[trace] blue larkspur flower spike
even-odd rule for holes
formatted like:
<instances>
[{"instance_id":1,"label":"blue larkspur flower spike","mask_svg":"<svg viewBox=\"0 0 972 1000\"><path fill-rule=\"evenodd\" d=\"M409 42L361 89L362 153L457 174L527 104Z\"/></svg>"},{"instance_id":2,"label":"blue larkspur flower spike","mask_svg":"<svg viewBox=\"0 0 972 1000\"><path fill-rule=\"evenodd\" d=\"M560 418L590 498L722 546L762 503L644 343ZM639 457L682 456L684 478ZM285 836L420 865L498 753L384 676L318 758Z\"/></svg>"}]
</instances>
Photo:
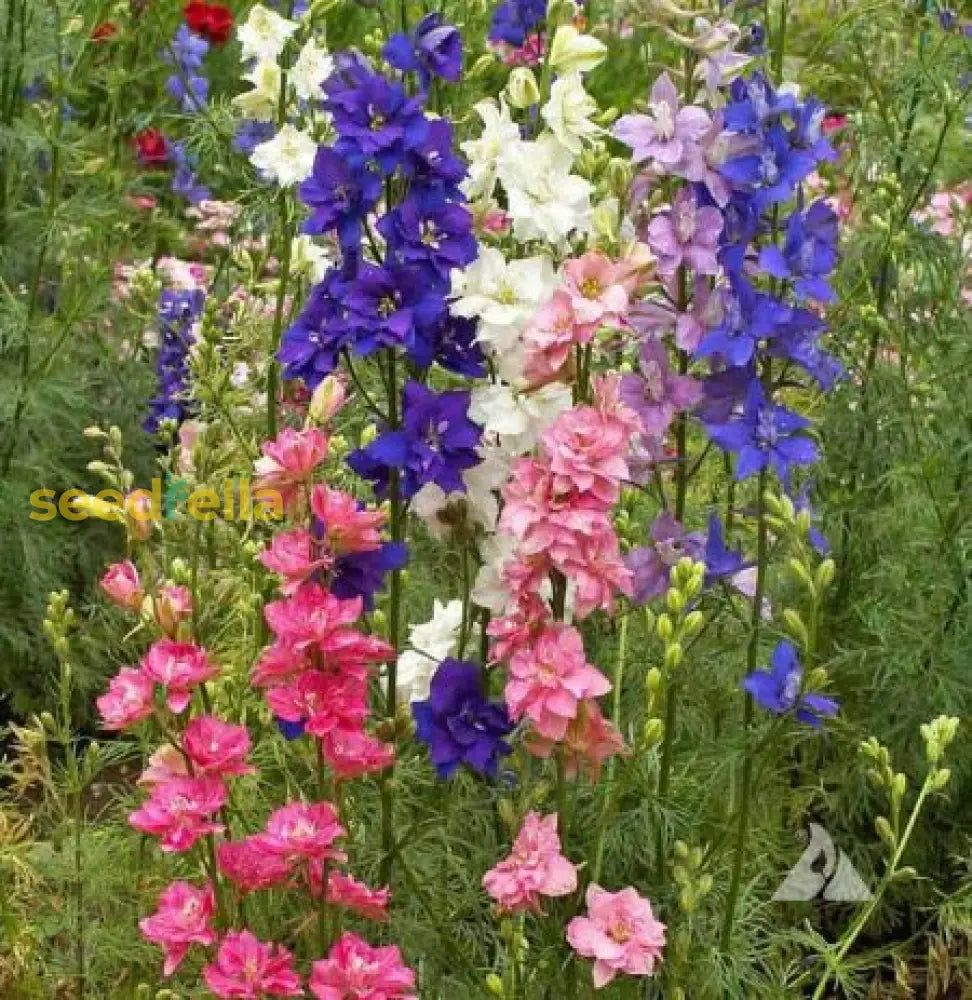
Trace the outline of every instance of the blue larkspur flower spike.
<instances>
[{"instance_id":1,"label":"blue larkspur flower spike","mask_svg":"<svg viewBox=\"0 0 972 1000\"><path fill-rule=\"evenodd\" d=\"M160 343L156 365L158 384L156 395L149 401L149 415L143 423L143 428L150 434L156 434L165 420L180 425L191 413L192 406L187 394L189 374L189 351L193 342L192 325L201 314L205 298L204 293L199 289L190 291L163 290L159 297L158 312Z\"/></svg>"},{"instance_id":2,"label":"blue larkspur flower spike","mask_svg":"<svg viewBox=\"0 0 972 1000\"><path fill-rule=\"evenodd\" d=\"M781 715L793 712L799 721L814 726L819 726L823 718L835 716L840 708L837 701L818 694L801 694L803 671L795 649L789 642L780 641L773 651L769 671L757 670L746 676L742 683L743 688L759 706L775 715Z\"/></svg>"}]
</instances>

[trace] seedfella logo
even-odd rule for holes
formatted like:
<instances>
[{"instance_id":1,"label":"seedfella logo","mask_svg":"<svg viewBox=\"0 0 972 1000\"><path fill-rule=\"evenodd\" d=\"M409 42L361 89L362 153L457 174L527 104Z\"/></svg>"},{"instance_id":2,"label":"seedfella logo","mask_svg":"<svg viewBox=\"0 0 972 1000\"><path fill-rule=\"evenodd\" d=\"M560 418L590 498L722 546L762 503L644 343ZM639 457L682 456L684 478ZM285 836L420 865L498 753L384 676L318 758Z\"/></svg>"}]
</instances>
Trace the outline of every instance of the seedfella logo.
<instances>
[{"instance_id":1,"label":"seedfella logo","mask_svg":"<svg viewBox=\"0 0 972 1000\"><path fill-rule=\"evenodd\" d=\"M836 848L830 835L823 827L815 823L810 823L807 847L773 896L773 901L808 901L819 898L831 902L858 902L871 900L872 894L844 852Z\"/></svg>"}]
</instances>

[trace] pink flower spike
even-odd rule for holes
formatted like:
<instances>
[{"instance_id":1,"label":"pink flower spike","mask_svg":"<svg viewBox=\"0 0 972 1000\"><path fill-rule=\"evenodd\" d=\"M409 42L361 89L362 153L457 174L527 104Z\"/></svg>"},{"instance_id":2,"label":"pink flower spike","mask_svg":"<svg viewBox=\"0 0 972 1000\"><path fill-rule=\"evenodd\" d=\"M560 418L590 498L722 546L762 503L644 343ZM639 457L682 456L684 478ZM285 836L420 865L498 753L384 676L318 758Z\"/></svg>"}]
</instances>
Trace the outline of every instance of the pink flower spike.
<instances>
[{"instance_id":1,"label":"pink flower spike","mask_svg":"<svg viewBox=\"0 0 972 1000\"><path fill-rule=\"evenodd\" d=\"M192 689L218 675L220 669L209 660L206 650L193 644L176 642L168 637L155 642L145 654L141 662L141 668L149 678L162 686L166 691L168 708L175 713L181 713L188 707Z\"/></svg>"},{"instance_id":2,"label":"pink flower spike","mask_svg":"<svg viewBox=\"0 0 972 1000\"><path fill-rule=\"evenodd\" d=\"M205 967L203 975L207 988L222 1000L264 1000L268 997L293 997L303 995L300 978L293 968L293 958L290 952L282 946L260 942L250 931L229 931L220 943L215 961Z\"/></svg>"},{"instance_id":3,"label":"pink flower spike","mask_svg":"<svg viewBox=\"0 0 972 1000\"><path fill-rule=\"evenodd\" d=\"M273 851L265 834L257 834L238 841L224 842L217 847L217 858L220 871L243 892L250 892L274 887L288 880L291 873L291 867L286 859Z\"/></svg>"},{"instance_id":4,"label":"pink flower spike","mask_svg":"<svg viewBox=\"0 0 972 1000\"><path fill-rule=\"evenodd\" d=\"M313 804L294 802L273 812L268 820L265 833L265 842L267 849L291 861L310 860L322 860L328 858L343 858L343 854L334 847L336 841L346 835L346 831L338 821L336 808L329 801Z\"/></svg>"},{"instance_id":5,"label":"pink flower spike","mask_svg":"<svg viewBox=\"0 0 972 1000\"><path fill-rule=\"evenodd\" d=\"M540 897L559 897L572 893L577 887L577 869L561 852L561 845L557 830L558 818L556 814L544 817L531 810L526 816L514 843L512 853L487 873L483 879L483 886L504 913L513 913L528 909L536 911L540 909Z\"/></svg>"},{"instance_id":6,"label":"pink flower spike","mask_svg":"<svg viewBox=\"0 0 972 1000\"><path fill-rule=\"evenodd\" d=\"M95 700L103 721L103 727L108 730L123 730L152 715L155 709L154 698L154 686L152 680L141 670L129 667L125 667L110 681L108 691Z\"/></svg>"},{"instance_id":7,"label":"pink flower spike","mask_svg":"<svg viewBox=\"0 0 972 1000\"><path fill-rule=\"evenodd\" d=\"M570 294L559 288L548 301L538 309L527 326L523 336L526 353L524 376L532 386L539 386L557 377L569 359L572 346L584 341L573 310Z\"/></svg>"},{"instance_id":8,"label":"pink flower spike","mask_svg":"<svg viewBox=\"0 0 972 1000\"><path fill-rule=\"evenodd\" d=\"M119 607L134 611L138 611L141 607L144 596L144 591L140 583L138 571L132 562L126 561L112 564L101 578L100 583L101 588L110 600Z\"/></svg>"},{"instance_id":9,"label":"pink flower spike","mask_svg":"<svg viewBox=\"0 0 972 1000\"><path fill-rule=\"evenodd\" d=\"M593 978L595 989L609 984L619 972L631 975L651 975L665 945L665 925L656 920L649 901L629 887L617 893L608 892L592 883L586 893L588 916L572 918L567 928L567 939L572 948L582 957L594 959Z\"/></svg>"},{"instance_id":10,"label":"pink flower spike","mask_svg":"<svg viewBox=\"0 0 972 1000\"><path fill-rule=\"evenodd\" d=\"M210 833L220 832L223 827L210 821L226 802L227 790L221 779L209 776L173 778L154 785L148 798L141 807L129 816L129 824L141 832L160 838L160 849L167 853L181 853L187 851L201 838Z\"/></svg>"},{"instance_id":11,"label":"pink flower spike","mask_svg":"<svg viewBox=\"0 0 972 1000\"><path fill-rule=\"evenodd\" d=\"M248 775L256 772L255 768L244 763L252 745L249 735L244 727L226 722L211 716L202 716L192 719L187 725L183 734L183 748L193 764L196 774L211 774L223 777Z\"/></svg>"},{"instance_id":12,"label":"pink flower spike","mask_svg":"<svg viewBox=\"0 0 972 1000\"><path fill-rule=\"evenodd\" d=\"M184 881L175 881L162 892L155 914L140 920L139 925L141 932L146 939L162 947L165 953L163 975L170 978L175 972L193 943L210 946L216 939L211 927L211 920L214 910L214 894L212 886L209 882L202 888L196 888Z\"/></svg>"},{"instance_id":13,"label":"pink flower spike","mask_svg":"<svg viewBox=\"0 0 972 1000\"><path fill-rule=\"evenodd\" d=\"M273 441L265 442L262 447L263 456L256 461L255 468L258 478L254 485L257 489L278 491L285 507L291 507L297 495L298 486L310 481L314 472L327 456L329 443L327 435L316 427L299 430L284 428Z\"/></svg>"},{"instance_id":14,"label":"pink flower spike","mask_svg":"<svg viewBox=\"0 0 972 1000\"><path fill-rule=\"evenodd\" d=\"M310 990L318 1000L417 1000L415 989L416 979L414 971L405 966L398 946L373 947L353 933L345 932L333 946L327 958L313 963L309 984Z\"/></svg>"}]
</instances>

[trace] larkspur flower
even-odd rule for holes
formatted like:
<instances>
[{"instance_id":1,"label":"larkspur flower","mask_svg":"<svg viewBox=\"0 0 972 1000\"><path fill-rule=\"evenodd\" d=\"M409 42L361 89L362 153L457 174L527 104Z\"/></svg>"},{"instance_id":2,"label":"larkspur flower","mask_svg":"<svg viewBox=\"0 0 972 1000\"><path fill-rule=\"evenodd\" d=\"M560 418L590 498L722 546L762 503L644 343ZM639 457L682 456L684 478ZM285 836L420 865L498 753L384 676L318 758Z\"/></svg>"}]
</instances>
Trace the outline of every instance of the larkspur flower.
<instances>
[{"instance_id":1,"label":"larkspur flower","mask_svg":"<svg viewBox=\"0 0 972 1000\"><path fill-rule=\"evenodd\" d=\"M96 699L96 704L102 719L103 728L110 730L123 730L151 716L155 709L153 680L142 671L134 668L122 668L110 681L108 691Z\"/></svg>"},{"instance_id":2,"label":"larkspur flower","mask_svg":"<svg viewBox=\"0 0 972 1000\"><path fill-rule=\"evenodd\" d=\"M568 725L566 735L562 741L548 740L534 729L527 733L526 748L533 755L548 759L558 753L563 762L565 777L573 781L582 773L589 774L591 781L595 783L599 780L603 763L615 755L627 753L622 735L614 724L604 717L596 701L591 698L580 702L576 716Z\"/></svg>"},{"instance_id":3,"label":"larkspur flower","mask_svg":"<svg viewBox=\"0 0 972 1000\"><path fill-rule=\"evenodd\" d=\"M247 930L230 932L220 941L215 960L203 969L203 978L208 989L222 1000L263 1000L270 997L300 997L303 993L299 975L294 971L292 954L284 946L264 943Z\"/></svg>"},{"instance_id":4,"label":"larkspur flower","mask_svg":"<svg viewBox=\"0 0 972 1000\"><path fill-rule=\"evenodd\" d=\"M274 811L267 820L264 843L268 851L287 859L291 863L328 859L343 860L344 854L334 846L347 833L338 820L337 811L330 802L307 803L293 802Z\"/></svg>"},{"instance_id":5,"label":"larkspur flower","mask_svg":"<svg viewBox=\"0 0 972 1000\"><path fill-rule=\"evenodd\" d=\"M780 715L793 712L798 720L815 727L820 725L822 718L836 715L840 706L835 700L813 693L801 693L803 671L793 644L786 641L779 641L774 649L769 671L758 670L746 675L742 687L761 707L775 715Z\"/></svg>"},{"instance_id":6,"label":"larkspur flower","mask_svg":"<svg viewBox=\"0 0 972 1000\"><path fill-rule=\"evenodd\" d=\"M249 775L255 773L256 769L245 762L252 746L246 727L230 723L209 715L203 715L190 720L183 732L182 741L183 749L193 765L194 773L201 775L211 774L222 777Z\"/></svg>"},{"instance_id":7,"label":"larkspur flower","mask_svg":"<svg viewBox=\"0 0 972 1000\"><path fill-rule=\"evenodd\" d=\"M439 12L424 15L411 34L399 33L392 35L386 43L382 54L388 63L402 72L417 72L422 89L427 89L434 75L453 83L459 80L462 70L462 40L458 29L453 25L446 23Z\"/></svg>"},{"instance_id":8,"label":"larkspur flower","mask_svg":"<svg viewBox=\"0 0 972 1000\"><path fill-rule=\"evenodd\" d=\"M647 242L658 257L658 272L664 276L672 275L682 263L692 267L697 274L713 275L719 270L716 252L723 225L722 213L716 207L700 206L689 188L682 188L676 196L670 209L659 213L651 220L646 233Z\"/></svg>"},{"instance_id":9,"label":"larkspur flower","mask_svg":"<svg viewBox=\"0 0 972 1000\"><path fill-rule=\"evenodd\" d=\"M131 561L127 560L110 565L100 580L100 586L102 590L114 604L128 610L138 610L141 606L145 595L142 587L137 569Z\"/></svg>"},{"instance_id":10,"label":"larkspur flower","mask_svg":"<svg viewBox=\"0 0 972 1000\"><path fill-rule=\"evenodd\" d=\"M529 35L546 16L546 0L505 0L493 10L489 39L495 43L504 43L515 48L522 46Z\"/></svg>"},{"instance_id":11,"label":"larkspur flower","mask_svg":"<svg viewBox=\"0 0 972 1000\"><path fill-rule=\"evenodd\" d=\"M703 557L706 569L706 580L709 584L716 580L733 576L745 568L745 561L742 551L729 549L725 542L723 525L718 515L714 513L709 518Z\"/></svg>"},{"instance_id":12,"label":"larkspur flower","mask_svg":"<svg viewBox=\"0 0 972 1000\"><path fill-rule=\"evenodd\" d=\"M129 824L141 832L159 838L161 851L168 853L181 853L190 850L197 841L208 834L222 832L222 824L212 822L213 818L226 803L228 792L222 780L215 776L193 777L186 776L162 781L152 786L149 798L129 816Z\"/></svg>"},{"instance_id":13,"label":"larkspur flower","mask_svg":"<svg viewBox=\"0 0 972 1000\"><path fill-rule=\"evenodd\" d=\"M138 921L143 937L164 949L163 976L168 977L175 973L193 944L209 946L215 943L216 936L212 929L211 922L215 907L213 887L209 882L199 889L184 881L179 880L172 883L161 894L155 914Z\"/></svg>"},{"instance_id":14,"label":"larkspur flower","mask_svg":"<svg viewBox=\"0 0 972 1000\"><path fill-rule=\"evenodd\" d=\"M140 665L143 672L148 678L158 684L165 690L167 704L171 712L181 713L188 707L192 692L195 688L218 675L220 668L211 661L205 649L192 643L181 643L169 638L163 638L154 643L143 656Z\"/></svg>"},{"instance_id":15,"label":"larkspur flower","mask_svg":"<svg viewBox=\"0 0 972 1000\"><path fill-rule=\"evenodd\" d=\"M671 372L667 349L658 341L646 339L642 344L639 354L640 374L623 375L621 382L621 397L627 406L637 413L644 433L651 437L660 437L664 435L677 414L691 407L702 398L702 384L692 377Z\"/></svg>"},{"instance_id":16,"label":"larkspur flower","mask_svg":"<svg viewBox=\"0 0 972 1000\"><path fill-rule=\"evenodd\" d=\"M302 201L313 209L312 215L303 223L302 231L308 235L335 231L341 246L346 252L356 249L360 241L363 220L376 204L381 191L381 177L365 165L354 166L331 147L321 146L316 153L311 175L300 185L299 194Z\"/></svg>"},{"instance_id":17,"label":"larkspur flower","mask_svg":"<svg viewBox=\"0 0 972 1000\"><path fill-rule=\"evenodd\" d=\"M255 463L256 480L255 488L278 491L285 506L290 506L296 497L299 487L309 483L315 471L328 456L328 436L318 428L309 428L298 430L289 427L282 429L274 440L264 442L261 449L263 454Z\"/></svg>"},{"instance_id":18,"label":"larkspur flower","mask_svg":"<svg viewBox=\"0 0 972 1000\"><path fill-rule=\"evenodd\" d=\"M345 932L332 947L327 958L313 962L308 987L317 1000L417 1000L415 973L404 964L400 950L397 946L373 947L352 932Z\"/></svg>"},{"instance_id":19,"label":"larkspur flower","mask_svg":"<svg viewBox=\"0 0 972 1000\"><path fill-rule=\"evenodd\" d=\"M288 881L291 875L291 867L286 857L272 850L266 834L261 833L236 841L223 841L217 847L217 860L221 873L243 892L251 892L274 887Z\"/></svg>"},{"instance_id":20,"label":"larkspur flower","mask_svg":"<svg viewBox=\"0 0 972 1000\"><path fill-rule=\"evenodd\" d=\"M805 212L794 211L787 222L783 248L771 244L760 249L758 266L772 277L782 280L792 279L794 290L799 298L807 298L823 303L832 303L836 296L825 278L836 266L837 216L825 201L816 201Z\"/></svg>"},{"instance_id":21,"label":"larkspur flower","mask_svg":"<svg viewBox=\"0 0 972 1000\"><path fill-rule=\"evenodd\" d=\"M190 0L183 11L187 27L213 45L222 45L229 39L233 25L233 12L226 4L205 2L205 0Z\"/></svg>"},{"instance_id":22,"label":"larkspur flower","mask_svg":"<svg viewBox=\"0 0 972 1000\"><path fill-rule=\"evenodd\" d=\"M337 869L331 869L327 872L326 897L328 905L340 908L377 922L387 923L390 918L388 911L390 891L387 887L375 889ZM323 867L314 863L310 869L310 886L313 895L319 898L324 895L322 880Z\"/></svg>"},{"instance_id":23,"label":"larkspur flower","mask_svg":"<svg viewBox=\"0 0 972 1000\"><path fill-rule=\"evenodd\" d=\"M651 545L633 548L625 557L625 563L633 574L633 601L637 604L643 604L665 593L668 588L671 569L685 556L696 559L701 557L703 540L700 534L687 532L680 522L669 512L664 511L657 516L650 529Z\"/></svg>"}]
</instances>

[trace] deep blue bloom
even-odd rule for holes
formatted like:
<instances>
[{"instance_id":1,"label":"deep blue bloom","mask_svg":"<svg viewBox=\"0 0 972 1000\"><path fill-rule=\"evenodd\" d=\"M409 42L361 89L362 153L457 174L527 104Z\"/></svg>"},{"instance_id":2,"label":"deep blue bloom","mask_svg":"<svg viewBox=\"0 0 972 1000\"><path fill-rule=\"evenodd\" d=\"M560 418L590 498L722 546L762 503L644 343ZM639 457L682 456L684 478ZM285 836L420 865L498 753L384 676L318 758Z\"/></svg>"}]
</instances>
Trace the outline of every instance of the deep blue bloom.
<instances>
[{"instance_id":1,"label":"deep blue bloom","mask_svg":"<svg viewBox=\"0 0 972 1000\"><path fill-rule=\"evenodd\" d=\"M394 67L403 72L417 72L422 88L427 89L433 75L452 82L458 82L462 69L462 40L458 29L453 25L445 23L441 14L434 12L423 17L411 35L397 33L390 38L383 49L384 58Z\"/></svg>"},{"instance_id":2,"label":"deep blue bloom","mask_svg":"<svg viewBox=\"0 0 972 1000\"><path fill-rule=\"evenodd\" d=\"M195 112L201 110L207 104L209 88L209 82L206 77L199 75L188 75L183 77L175 73L167 79L165 86L167 91L179 104L181 109L186 112Z\"/></svg>"},{"instance_id":3,"label":"deep blue bloom","mask_svg":"<svg viewBox=\"0 0 972 1000\"><path fill-rule=\"evenodd\" d=\"M426 137L421 144L407 152L402 165L402 172L409 181L409 190L412 195L429 192L434 192L453 200L463 200L458 186L467 174L465 163L453 153L453 127L447 119L429 120Z\"/></svg>"},{"instance_id":4,"label":"deep blue bloom","mask_svg":"<svg viewBox=\"0 0 972 1000\"><path fill-rule=\"evenodd\" d=\"M823 717L834 717L837 713L840 705L834 700L818 694L801 694L803 671L795 650L789 642L780 641L773 651L770 671L754 671L744 678L742 686L762 708L776 715L794 712L798 720L813 726L820 726Z\"/></svg>"},{"instance_id":5,"label":"deep blue bloom","mask_svg":"<svg viewBox=\"0 0 972 1000\"><path fill-rule=\"evenodd\" d=\"M440 778L449 778L462 763L479 774L492 777L496 775L500 757L511 752L511 747L504 739L514 728L504 704L487 700L483 690L480 668L474 663L448 658L443 660L432 678L429 700L412 704L417 738L428 746L430 758Z\"/></svg>"},{"instance_id":6,"label":"deep blue bloom","mask_svg":"<svg viewBox=\"0 0 972 1000\"><path fill-rule=\"evenodd\" d=\"M528 37L545 17L547 4L546 0L506 0L494 9L489 38L494 43L503 42L515 48L522 46Z\"/></svg>"},{"instance_id":7,"label":"deep blue bloom","mask_svg":"<svg viewBox=\"0 0 972 1000\"><path fill-rule=\"evenodd\" d=\"M435 483L446 493L466 491L461 472L478 464L480 460L476 450L483 430L467 417L470 391L461 390L436 393L415 381L408 381L403 389L403 420L401 428L384 432L365 448L352 452L346 460L353 470L373 483L377 494L387 493L391 469L400 469L402 497L409 499L426 483Z\"/></svg>"},{"instance_id":8,"label":"deep blue bloom","mask_svg":"<svg viewBox=\"0 0 972 1000\"><path fill-rule=\"evenodd\" d=\"M275 123L245 119L239 122L232 143L234 150L248 157L258 145L271 139L275 133Z\"/></svg>"},{"instance_id":9,"label":"deep blue bloom","mask_svg":"<svg viewBox=\"0 0 972 1000\"><path fill-rule=\"evenodd\" d=\"M192 326L202 312L205 296L201 290L181 291L166 289L161 292L158 303L158 318L160 333L160 343L156 366L158 385L156 394L149 402L150 413L143 423L143 428L150 434L156 434L165 420L179 424L190 415L192 406L188 397L189 351L193 341Z\"/></svg>"},{"instance_id":10,"label":"deep blue bloom","mask_svg":"<svg viewBox=\"0 0 972 1000\"><path fill-rule=\"evenodd\" d=\"M334 148L357 166L370 160L377 163L385 175L392 173L401 162L407 151L419 148L428 135L428 122L423 113L420 100L408 97L402 85L373 72L360 61L348 61L342 70L335 72L324 84L326 109L332 114L334 127L339 135Z\"/></svg>"},{"instance_id":11,"label":"deep blue bloom","mask_svg":"<svg viewBox=\"0 0 972 1000\"><path fill-rule=\"evenodd\" d=\"M720 424L726 422L744 399L751 382L756 376L755 368L751 366L735 368L731 367L714 371L703 380L703 397L694 410L696 416L704 423Z\"/></svg>"},{"instance_id":12,"label":"deep blue bloom","mask_svg":"<svg viewBox=\"0 0 972 1000\"><path fill-rule=\"evenodd\" d=\"M790 320L780 331L777 339L768 345L767 352L769 356L784 358L800 366L816 381L822 390L827 391L844 375L844 369L837 357L821 348L819 341L827 326L817 315L806 309L794 309Z\"/></svg>"},{"instance_id":13,"label":"deep blue bloom","mask_svg":"<svg viewBox=\"0 0 972 1000\"><path fill-rule=\"evenodd\" d=\"M442 367L457 374L473 378L483 378L486 374L485 358L477 338L477 324L475 320L454 316L445 311L439 323L431 330L432 353L434 360ZM414 360L421 366L421 362L413 353Z\"/></svg>"},{"instance_id":14,"label":"deep blue bloom","mask_svg":"<svg viewBox=\"0 0 972 1000\"><path fill-rule=\"evenodd\" d=\"M284 366L284 379L302 379L308 388L313 389L338 366L341 351L353 344L354 333L349 321L346 303L350 282L340 269L332 268L320 283L313 287L301 314L283 336L277 358Z\"/></svg>"},{"instance_id":15,"label":"deep blue bloom","mask_svg":"<svg viewBox=\"0 0 972 1000\"><path fill-rule=\"evenodd\" d=\"M184 142L173 142L169 145L171 158L175 167L171 184L172 191L194 205L211 197L209 189L205 186L199 183L195 170L195 159L187 152Z\"/></svg>"},{"instance_id":16,"label":"deep blue bloom","mask_svg":"<svg viewBox=\"0 0 972 1000\"><path fill-rule=\"evenodd\" d=\"M725 295L725 310L721 323L706 333L694 353L699 357L720 356L731 367L747 366L753 358L759 341L774 338L780 327L790 319L791 309L772 296L759 292L748 282L740 278L732 282L731 294Z\"/></svg>"},{"instance_id":17,"label":"deep blue bloom","mask_svg":"<svg viewBox=\"0 0 972 1000\"><path fill-rule=\"evenodd\" d=\"M773 277L779 279L794 279L794 290L798 298L808 298L824 303L832 303L836 298L825 277L836 267L838 226L836 214L825 201L820 200L813 203L806 212L794 211L787 222L783 248L774 245L764 246L759 255L759 267Z\"/></svg>"},{"instance_id":18,"label":"deep blue bloom","mask_svg":"<svg viewBox=\"0 0 972 1000\"><path fill-rule=\"evenodd\" d=\"M344 253L354 253L360 244L362 221L376 204L381 192L381 178L365 165L353 166L332 148L321 146L317 151L312 175L299 186L301 200L314 210L301 229L305 234L318 234L335 230Z\"/></svg>"},{"instance_id":19,"label":"deep blue bloom","mask_svg":"<svg viewBox=\"0 0 972 1000\"><path fill-rule=\"evenodd\" d=\"M344 599L363 597L366 611L373 607L375 593L383 588L385 577L388 573L401 568L408 562L409 550L405 544L398 542L385 542L379 549L345 554L337 558L331 572L330 589L335 596Z\"/></svg>"},{"instance_id":20,"label":"deep blue bloom","mask_svg":"<svg viewBox=\"0 0 972 1000\"><path fill-rule=\"evenodd\" d=\"M402 203L382 218L377 227L387 242L389 254L403 265L415 265L427 270L430 281L443 283L443 290L447 290L451 271L463 268L475 259L478 252L476 239L472 234L472 215L464 206L446 200L441 194L430 192L423 195L410 194Z\"/></svg>"},{"instance_id":21,"label":"deep blue bloom","mask_svg":"<svg viewBox=\"0 0 972 1000\"><path fill-rule=\"evenodd\" d=\"M814 170L817 162L812 153L792 144L790 135L782 125L776 124L763 133L758 149L727 160L718 170L732 185L753 191L753 207L760 212L770 205L786 201L794 195L797 185L806 179Z\"/></svg>"},{"instance_id":22,"label":"deep blue bloom","mask_svg":"<svg viewBox=\"0 0 972 1000\"><path fill-rule=\"evenodd\" d=\"M706 429L711 439L723 450L738 453L735 474L737 480L746 479L771 464L782 480L787 477L791 465L813 464L819 456L813 439L800 432L810 426L810 421L787 409L766 400L760 382L753 379L747 392L742 414L722 424L707 424Z\"/></svg>"},{"instance_id":23,"label":"deep blue bloom","mask_svg":"<svg viewBox=\"0 0 972 1000\"><path fill-rule=\"evenodd\" d=\"M306 724L303 720L295 721L288 721L275 716L274 721L280 733L289 741L293 741L300 738L304 733Z\"/></svg>"},{"instance_id":24,"label":"deep blue bloom","mask_svg":"<svg viewBox=\"0 0 972 1000\"><path fill-rule=\"evenodd\" d=\"M812 96L799 108L795 116L795 124L790 134L790 138L793 146L804 151L811 157L815 164L824 160L832 161L837 159L838 155L823 133L823 125L826 115L826 108Z\"/></svg>"},{"instance_id":25,"label":"deep blue bloom","mask_svg":"<svg viewBox=\"0 0 972 1000\"><path fill-rule=\"evenodd\" d=\"M706 582L711 583L717 579L731 576L747 567L742 550L731 550L726 547L722 523L718 515L714 513L710 515L703 557L706 569Z\"/></svg>"},{"instance_id":26,"label":"deep blue bloom","mask_svg":"<svg viewBox=\"0 0 972 1000\"><path fill-rule=\"evenodd\" d=\"M723 111L723 120L726 128L735 132L756 133L788 114L795 114L797 107L796 99L790 94L778 94L763 74L757 71L748 78L737 77L730 86L730 101Z\"/></svg>"},{"instance_id":27,"label":"deep blue bloom","mask_svg":"<svg viewBox=\"0 0 972 1000\"><path fill-rule=\"evenodd\" d=\"M209 81L196 71L202 67L204 58L210 48L208 42L191 32L186 24L182 24L176 33L168 49L164 50L161 54L164 61L176 67L176 71L166 80L166 90L180 105L185 112L197 111L204 107L208 99Z\"/></svg>"}]
</instances>

